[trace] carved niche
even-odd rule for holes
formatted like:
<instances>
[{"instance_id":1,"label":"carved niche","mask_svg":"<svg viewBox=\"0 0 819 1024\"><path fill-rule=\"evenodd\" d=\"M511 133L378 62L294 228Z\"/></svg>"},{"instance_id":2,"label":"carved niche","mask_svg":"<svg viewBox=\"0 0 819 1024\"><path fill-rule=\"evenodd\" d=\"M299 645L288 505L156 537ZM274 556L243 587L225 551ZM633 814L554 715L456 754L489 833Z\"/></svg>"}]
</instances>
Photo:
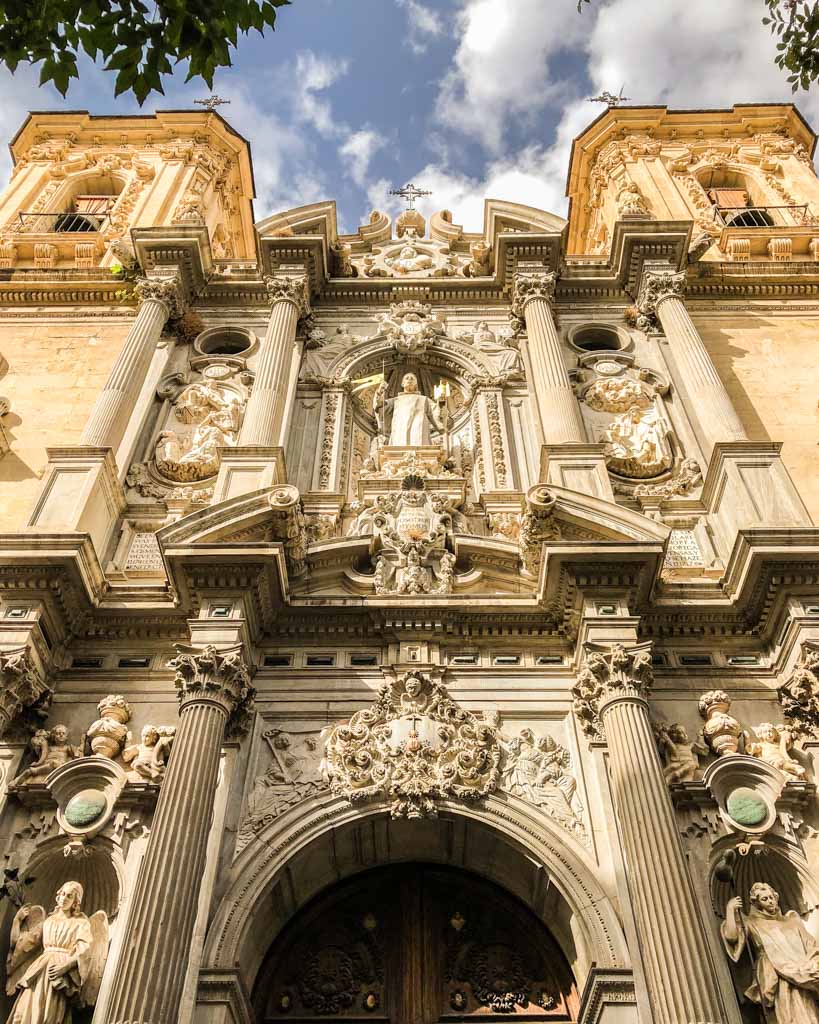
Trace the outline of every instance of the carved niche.
<instances>
[{"instance_id":1,"label":"carved niche","mask_svg":"<svg viewBox=\"0 0 819 1024\"><path fill-rule=\"evenodd\" d=\"M669 389L669 384L654 371L632 367L629 358L606 353L596 358L581 358L585 372L594 378L581 389L580 398L594 415L594 429L599 440L603 442L606 462L610 472L628 480L655 479L669 473L674 463L674 451L670 442L672 429L663 409L662 398Z\"/></svg>"},{"instance_id":2,"label":"carved niche","mask_svg":"<svg viewBox=\"0 0 819 1024\"><path fill-rule=\"evenodd\" d=\"M332 792L353 802L382 798L389 799L392 818L418 818L437 815L437 801L442 799L479 800L498 788L502 752L495 727L460 707L450 696L443 685L419 671L412 671L383 686L374 704L355 713L349 721L331 727L325 734L324 767Z\"/></svg>"},{"instance_id":3,"label":"carved niche","mask_svg":"<svg viewBox=\"0 0 819 1024\"><path fill-rule=\"evenodd\" d=\"M164 497L180 485L198 484L211 479L218 473L220 462L219 448L236 445L249 392L249 377L245 372L227 362L209 362L200 369L197 380L190 381L186 374L174 373L163 379L157 390L157 396L167 402L149 459L131 466L126 482L145 496Z\"/></svg>"}]
</instances>

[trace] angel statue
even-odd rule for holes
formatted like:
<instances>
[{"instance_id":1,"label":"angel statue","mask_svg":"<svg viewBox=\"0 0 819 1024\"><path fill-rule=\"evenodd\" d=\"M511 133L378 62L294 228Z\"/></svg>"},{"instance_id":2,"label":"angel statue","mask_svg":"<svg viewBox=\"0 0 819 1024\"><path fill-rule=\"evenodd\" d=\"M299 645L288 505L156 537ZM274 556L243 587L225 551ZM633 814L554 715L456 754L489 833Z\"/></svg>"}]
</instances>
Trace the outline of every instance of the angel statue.
<instances>
[{"instance_id":1,"label":"angel statue","mask_svg":"<svg viewBox=\"0 0 819 1024\"><path fill-rule=\"evenodd\" d=\"M104 911L98 911L89 918L81 912L83 889L77 881L67 881L57 890L54 912L46 917L42 906L23 905L14 917L6 966L8 995L17 996L6 1024L70 1024L73 1008L93 1005L97 997L108 951L108 919Z\"/></svg>"}]
</instances>

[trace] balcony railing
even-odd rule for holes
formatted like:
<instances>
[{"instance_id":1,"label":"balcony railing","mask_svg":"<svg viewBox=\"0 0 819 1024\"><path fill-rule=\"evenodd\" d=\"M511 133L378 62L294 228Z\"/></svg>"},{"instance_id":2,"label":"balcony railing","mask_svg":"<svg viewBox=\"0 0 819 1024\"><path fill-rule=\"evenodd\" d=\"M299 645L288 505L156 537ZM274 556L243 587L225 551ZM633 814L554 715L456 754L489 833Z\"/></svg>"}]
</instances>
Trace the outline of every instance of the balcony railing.
<instances>
[{"instance_id":1,"label":"balcony railing","mask_svg":"<svg viewBox=\"0 0 819 1024\"><path fill-rule=\"evenodd\" d=\"M19 212L19 232L31 234L50 233L81 233L96 232L101 231L107 220L108 213L89 213L67 212L43 213Z\"/></svg>"},{"instance_id":2,"label":"balcony railing","mask_svg":"<svg viewBox=\"0 0 819 1024\"><path fill-rule=\"evenodd\" d=\"M721 227L736 228L755 228L801 226L808 223L808 205L723 207L714 207L714 218Z\"/></svg>"}]
</instances>

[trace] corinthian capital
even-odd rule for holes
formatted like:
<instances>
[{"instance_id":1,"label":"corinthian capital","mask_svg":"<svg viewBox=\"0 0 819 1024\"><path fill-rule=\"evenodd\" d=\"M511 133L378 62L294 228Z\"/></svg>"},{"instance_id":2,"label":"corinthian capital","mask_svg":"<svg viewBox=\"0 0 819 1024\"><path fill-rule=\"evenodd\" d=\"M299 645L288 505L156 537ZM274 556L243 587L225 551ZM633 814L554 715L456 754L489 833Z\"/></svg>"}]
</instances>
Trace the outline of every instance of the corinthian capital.
<instances>
[{"instance_id":1,"label":"corinthian capital","mask_svg":"<svg viewBox=\"0 0 819 1024\"><path fill-rule=\"evenodd\" d=\"M240 644L230 648L220 649L211 644L201 648L176 644L177 655L167 663L176 670L175 684L181 709L196 703L219 705L228 717L227 733L240 733L246 730L256 691L251 684L251 673L244 656L243 646Z\"/></svg>"},{"instance_id":2,"label":"corinthian capital","mask_svg":"<svg viewBox=\"0 0 819 1024\"><path fill-rule=\"evenodd\" d=\"M652 318L656 315L658 305L665 299L674 297L682 298L684 294L685 280L685 272L673 272L666 270L645 270L643 274L637 304L639 310L643 317Z\"/></svg>"},{"instance_id":3,"label":"corinthian capital","mask_svg":"<svg viewBox=\"0 0 819 1024\"><path fill-rule=\"evenodd\" d=\"M28 710L45 710L50 702L53 693L26 648L24 647L11 651L0 652L0 732L4 731L17 716Z\"/></svg>"},{"instance_id":4,"label":"corinthian capital","mask_svg":"<svg viewBox=\"0 0 819 1024\"><path fill-rule=\"evenodd\" d=\"M167 307L167 314L169 318L178 318L184 313L186 302L180 278L175 275L168 277L138 278L134 287L134 291L140 304L150 300L161 302Z\"/></svg>"},{"instance_id":5,"label":"corinthian capital","mask_svg":"<svg viewBox=\"0 0 819 1024\"><path fill-rule=\"evenodd\" d=\"M586 735L597 737L603 734L603 720L605 709L616 700L625 698L645 700L653 683L650 643L628 646L617 643L609 646L594 644L586 644L586 655L583 667L578 674L572 693L574 698L573 709Z\"/></svg>"},{"instance_id":6,"label":"corinthian capital","mask_svg":"<svg viewBox=\"0 0 819 1024\"><path fill-rule=\"evenodd\" d=\"M308 315L310 311L309 300L309 294L306 276L288 277L284 276L280 277L267 276L264 281L268 296L268 301L271 306L279 302L290 302L295 306L300 318Z\"/></svg>"},{"instance_id":7,"label":"corinthian capital","mask_svg":"<svg viewBox=\"0 0 819 1024\"><path fill-rule=\"evenodd\" d=\"M530 272L524 273L520 272L515 274L513 283L512 306L513 313L517 316L525 318L525 311L529 302L534 299L541 299L550 303L553 301L556 281L556 275L552 270L535 273Z\"/></svg>"}]
</instances>

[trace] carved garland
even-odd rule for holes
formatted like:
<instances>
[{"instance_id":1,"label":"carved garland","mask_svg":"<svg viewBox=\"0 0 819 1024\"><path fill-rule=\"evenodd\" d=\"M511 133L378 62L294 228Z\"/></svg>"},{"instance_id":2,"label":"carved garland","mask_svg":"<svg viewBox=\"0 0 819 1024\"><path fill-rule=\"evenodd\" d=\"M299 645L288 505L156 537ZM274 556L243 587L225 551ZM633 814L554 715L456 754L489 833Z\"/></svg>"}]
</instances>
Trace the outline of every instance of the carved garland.
<instances>
[{"instance_id":1,"label":"carved garland","mask_svg":"<svg viewBox=\"0 0 819 1024\"><path fill-rule=\"evenodd\" d=\"M326 399L325 412L323 426L323 436L319 466L319 490L326 490L330 488L334 446L336 418L339 404L339 395L335 393L329 393Z\"/></svg>"}]
</instances>

